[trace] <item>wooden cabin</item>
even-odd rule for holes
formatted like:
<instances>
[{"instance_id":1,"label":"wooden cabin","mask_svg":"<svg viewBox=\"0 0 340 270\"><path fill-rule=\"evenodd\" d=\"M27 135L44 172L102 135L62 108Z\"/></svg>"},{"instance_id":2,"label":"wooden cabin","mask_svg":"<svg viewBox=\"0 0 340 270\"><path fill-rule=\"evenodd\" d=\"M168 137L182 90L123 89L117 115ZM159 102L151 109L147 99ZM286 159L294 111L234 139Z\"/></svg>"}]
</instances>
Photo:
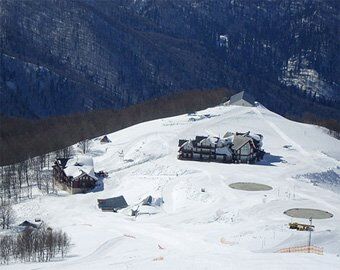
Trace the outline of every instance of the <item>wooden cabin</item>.
<instances>
[{"instance_id":1,"label":"wooden cabin","mask_svg":"<svg viewBox=\"0 0 340 270\"><path fill-rule=\"evenodd\" d=\"M53 167L53 176L55 184L62 189L67 191L71 193L71 194L84 193L88 192L96 186L97 178L95 175L93 168L93 163L92 158L88 157L77 157L70 159L57 159Z\"/></svg>"}]
</instances>

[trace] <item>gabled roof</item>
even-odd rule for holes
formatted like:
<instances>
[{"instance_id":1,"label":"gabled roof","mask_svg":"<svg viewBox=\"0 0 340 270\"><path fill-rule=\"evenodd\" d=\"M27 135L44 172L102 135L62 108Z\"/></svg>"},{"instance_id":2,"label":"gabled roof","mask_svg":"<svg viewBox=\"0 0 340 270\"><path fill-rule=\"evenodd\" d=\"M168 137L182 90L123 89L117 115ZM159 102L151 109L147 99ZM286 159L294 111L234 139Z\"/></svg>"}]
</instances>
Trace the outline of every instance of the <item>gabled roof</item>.
<instances>
[{"instance_id":1,"label":"gabled roof","mask_svg":"<svg viewBox=\"0 0 340 270\"><path fill-rule=\"evenodd\" d=\"M38 228L38 225L30 222L26 220L20 224L18 225L22 227L27 227Z\"/></svg>"},{"instance_id":2,"label":"gabled roof","mask_svg":"<svg viewBox=\"0 0 340 270\"><path fill-rule=\"evenodd\" d=\"M142 205L151 205L152 203L152 198L153 200L152 196L149 195L149 196L144 199L142 203Z\"/></svg>"},{"instance_id":3,"label":"gabled roof","mask_svg":"<svg viewBox=\"0 0 340 270\"><path fill-rule=\"evenodd\" d=\"M188 142L188 140L182 139L180 139L178 145L178 147L180 147L187 142Z\"/></svg>"},{"instance_id":4,"label":"gabled roof","mask_svg":"<svg viewBox=\"0 0 340 270\"><path fill-rule=\"evenodd\" d=\"M103 210L116 210L124 208L128 206L128 205L124 197L122 196L117 196L119 197L115 197L106 199L98 199L98 207L102 209Z\"/></svg>"},{"instance_id":5,"label":"gabled roof","mask_svg":"<svg viewBox=\"0 0 340 270\"><path fill-rule=\"evenodd\" d=\"M203 139L207 139L209 137L205 136L196 136L195 141L198 143L202 141Z\"/></svg>"},{"instance_id":6,"label":"gabled roof","mask_svg":"<svg viewBox=\"0 0 340 270\"><path fill-rule=\"evenodd\" d=\"M247 137L240 135L235 135L234 138L232 148L235 152L236 151L242 147L243 146L250 141L251 141L253 140L249 137Z\"/></svg>"},{"instance_id":7,"label":"gabled roof","mask_svg":"<svg viewBox=\"0 0 340 270\"><path fill-rule=\"evenodd\" d=\"M244 100L252 104L256 103L255 102L255 98L254 100L253 96L248 93L244 91L242 91L230 97L230 104L234 103L243 99Z\"/></svg>"},{"instance_id":8,"label":"gabled roof","mask_svg":"<svg viewBox=\"0 0 340 270\"><path fill-rule=\"evenodd\" d=\"M108 135L106 135L99 141L103 143L108 143L112 141L106 136Z\"/></svg>"}]
</instances>

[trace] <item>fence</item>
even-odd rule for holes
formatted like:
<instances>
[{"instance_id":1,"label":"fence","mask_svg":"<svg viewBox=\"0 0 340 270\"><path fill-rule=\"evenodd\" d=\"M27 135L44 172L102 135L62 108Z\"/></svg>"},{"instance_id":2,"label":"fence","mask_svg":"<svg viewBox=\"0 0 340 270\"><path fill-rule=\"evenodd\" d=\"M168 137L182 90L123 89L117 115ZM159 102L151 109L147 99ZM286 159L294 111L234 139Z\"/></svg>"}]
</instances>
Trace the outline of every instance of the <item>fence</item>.
<instances>
[{"instance_id":1,"label":"fence","mask_svg":"<svg viewBox=\"0 0 340 270\"><path fill-rule=\"evenodd\" d=\"M322 247L310 246L299 246L297 247L292 247L280 249L278 252L281 253L314 253L319 255L323 255L323 249Z\"/></svg>"}]
</instances>

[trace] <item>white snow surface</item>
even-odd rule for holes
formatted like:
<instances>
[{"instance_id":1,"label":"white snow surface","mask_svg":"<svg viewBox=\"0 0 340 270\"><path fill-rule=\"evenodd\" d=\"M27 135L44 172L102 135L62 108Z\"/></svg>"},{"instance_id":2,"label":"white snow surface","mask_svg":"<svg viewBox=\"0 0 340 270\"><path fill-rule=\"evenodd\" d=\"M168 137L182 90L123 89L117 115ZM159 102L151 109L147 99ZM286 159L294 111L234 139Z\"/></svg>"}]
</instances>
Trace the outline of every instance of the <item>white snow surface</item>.
<instances>
[{"instance_id":1,"label":"white snow surface","mask_svg":"<svg viewBox=\"0 0 340 270\"><path fill-rule=\"evenodd\" d=\"M209 114L215 116L197 121L190 121L188 115L184 115L142 123L108 135L112 143L100 144L99 140L94 140L88 155L92 154L96 171L103 170L110 174L104 181L103 191L72 195L60 191L59 195L41 196L16 205L17 221L30 220L39 217L50 226L61 229L69 234L72 240L72 248L68 256L63 260L45 263L32 263L1 265L2 269L190 269L318 269L340 269L340 196L327 188L316 186L309 182L300 180L295 176L334 170L339 166L340 142L327 134L323 128L290 121L262 107L219 106L196 113L203 115ZM263 148L270 153L259 164L230 164L177 160L178 140L193 138L197 135L224 134L228 131L249 132L263 134ZM312 235L312 244L324 248L324 255L296 253L276 253L282 248L304 245L308 243L308 233L288 229L287 224L293 220L283 214L285 210L297 207L317 208L334 213L334 218L314 221L315 231ZM130 216L123 210L118 213L102 212L97 206L97 199L110 197L124 195L129 205L135 205L149 195L163 198L164 202L160 207L144 206L142 210L147 213L136 218ZM250 192L232 189L227 186L234 182L256 182L272 186L274 190ZM309 221L293 219L303 223Z\"/></svg>"}]
</instances>

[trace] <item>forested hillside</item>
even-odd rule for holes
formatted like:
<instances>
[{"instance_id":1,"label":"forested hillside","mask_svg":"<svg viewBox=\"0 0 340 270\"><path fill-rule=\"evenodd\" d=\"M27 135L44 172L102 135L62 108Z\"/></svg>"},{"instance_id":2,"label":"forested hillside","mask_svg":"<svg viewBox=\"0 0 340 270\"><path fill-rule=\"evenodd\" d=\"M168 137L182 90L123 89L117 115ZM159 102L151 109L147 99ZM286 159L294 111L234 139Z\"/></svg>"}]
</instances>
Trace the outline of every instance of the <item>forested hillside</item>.
<instances>
[{"instance_id":1,"label":"forested hillside","mask_svg":"<svg viewBox=\"0 0 340 270\"><path fill-rule=\"evenodd\" d=\"M191 89L210 89L223 86L237 91L246 90L250 92L267 107L281 114L298 115L305 111L302 100L313 99L331 108L337 108L339 97L339 49L338 21L339 6L337 1L301 0L266 1L224 0L139 0L101 1L85 0L62 1L58 0L38 1L20 1L2 0L0 4L0 106L2 115L37 118L106 109L119 109L154 98ZM334 110L321 110L320 116L338 118L339 112L334 115Z\"/></svg>"},{"instance_id":2,"label":"forested hillside","mask_svg":"<svg viewBox=\"0 0 340 270\"><path fill-rule=\"evenodd\" d=\"M14 163L51 152L65 148L77 142L89 139L125 128L138 123L169 116L190 112L219 104L226 100L233 93L227 89L216 89L208 92L196 90L152 100L118 111L112 110L101 110L93 112L81 113L64 116L58 116L37 120L18 118L0 116L0 166Z\"/></svg>"}]
</instances>

